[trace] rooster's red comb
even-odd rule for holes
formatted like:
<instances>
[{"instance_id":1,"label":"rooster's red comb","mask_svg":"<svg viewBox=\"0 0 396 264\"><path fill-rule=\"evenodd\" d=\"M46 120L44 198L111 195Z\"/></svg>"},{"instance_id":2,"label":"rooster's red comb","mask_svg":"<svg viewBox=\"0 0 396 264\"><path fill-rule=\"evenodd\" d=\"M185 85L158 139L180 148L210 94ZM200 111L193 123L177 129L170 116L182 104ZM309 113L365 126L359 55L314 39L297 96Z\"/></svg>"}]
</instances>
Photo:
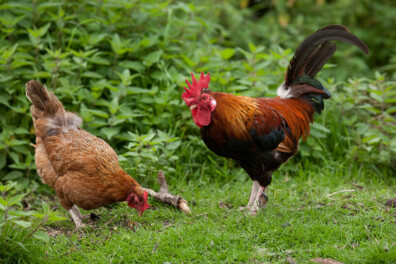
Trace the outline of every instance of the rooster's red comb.
<instances>
[{"instance_id":1,"label":"rooster's red comb","mask_svg":"<svg viewBox=\"0 0 396 264\"><path fill-rule=\"evenodd\" d=\"M188 90L186 87L184 87L185 91L182 95L182 98L196 97L199 96L200 92L204 89L209 87L209 83L211 79L209 73L205 76L203 72L201 72L201 75L198 83L193 73L191 71L192 81L192 85L186 78L186 82L189 88Z\"/></svg>"}]
</instances>

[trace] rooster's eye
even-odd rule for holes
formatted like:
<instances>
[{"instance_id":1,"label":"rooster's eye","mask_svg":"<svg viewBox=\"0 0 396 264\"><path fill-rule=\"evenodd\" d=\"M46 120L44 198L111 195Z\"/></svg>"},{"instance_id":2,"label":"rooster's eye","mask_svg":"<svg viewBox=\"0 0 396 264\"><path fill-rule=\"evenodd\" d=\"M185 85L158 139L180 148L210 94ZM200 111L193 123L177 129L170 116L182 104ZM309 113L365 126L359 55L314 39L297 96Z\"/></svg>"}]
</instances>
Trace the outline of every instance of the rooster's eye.
<instances>
[{"instance_id":1,"label":"rooster's eye","mask_svg":"<svg viewBox=\"0 0 396 264\"><path fill-rule=\"evenodd\" d=\"M202 100L206 100L207 98L207 96L205 94L203 97L202 95Z\"/></svg>"}]
</instances>

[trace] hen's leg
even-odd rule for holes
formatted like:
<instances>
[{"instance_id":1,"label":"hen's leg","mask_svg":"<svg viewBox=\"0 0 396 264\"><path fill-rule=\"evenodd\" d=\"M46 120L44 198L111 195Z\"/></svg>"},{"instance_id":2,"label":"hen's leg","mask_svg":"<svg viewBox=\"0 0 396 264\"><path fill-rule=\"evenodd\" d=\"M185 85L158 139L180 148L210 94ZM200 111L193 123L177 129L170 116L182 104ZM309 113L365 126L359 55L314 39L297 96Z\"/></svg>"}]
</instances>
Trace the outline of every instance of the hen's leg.
<instances>
[{"instance_id":1,"label":"hen's leg","mask_svg":"<svg viewBox=\"0 0 396 264\"><path fill-rule=\"evenodd\" d=\"M95 214L91 212L91 214L89 215L82 215L79 209L76 205L73 205L72 209L77 216L81 219L88 219L95 220L100 219L100 216Z\"/></svg>"},{"instance_id":2,"label":"hen's leg","mask_svg":"<svg viewBox=\"0 0 396 264\"><path fill-rule=\"evenodd\" d=\"M91 217L88 215L82 215L79 209L76 205L73 205L72 209L77 216L81 219L88 219Z\"/></svg>"},{"instance_id":3,"label":"hen's leg","mask_svg":"<svg viewBox=\"0 0 396 264\"><path fill-rule=\"evenodd\" d=\"M77 228L87 227L86 226L86 225L82 223L82 216L78 208L74 205L73 206L69 211L70 214Z\"/></svg>"}]
</instances>

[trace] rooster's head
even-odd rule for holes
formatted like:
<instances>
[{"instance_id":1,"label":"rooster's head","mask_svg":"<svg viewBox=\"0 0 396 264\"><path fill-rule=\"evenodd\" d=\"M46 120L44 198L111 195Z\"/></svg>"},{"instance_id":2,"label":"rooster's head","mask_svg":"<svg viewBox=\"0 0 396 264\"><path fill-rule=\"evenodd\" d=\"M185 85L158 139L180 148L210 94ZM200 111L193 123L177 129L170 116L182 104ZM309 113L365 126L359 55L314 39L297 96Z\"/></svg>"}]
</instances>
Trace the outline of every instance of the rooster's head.
<instances>
[{"instance_id":1,"label":"rooster's head","mask_svg":"<svg viewBox=\"0 0 396 264\"><path fill-rule=\"evenodd\" d=\"M210 76L209 72L206 77L202 71L199 81L197 81L193 73L191 73L192 77L192 85L186 78L186 82L189 88L184 87L185 91L182 95L182 98L190 109L192 114L193 119L196 125L200 127L209 125L211 120L211 114L216 107L216 101L213 97L209 89Z\"/></svg>"}]
</instances>

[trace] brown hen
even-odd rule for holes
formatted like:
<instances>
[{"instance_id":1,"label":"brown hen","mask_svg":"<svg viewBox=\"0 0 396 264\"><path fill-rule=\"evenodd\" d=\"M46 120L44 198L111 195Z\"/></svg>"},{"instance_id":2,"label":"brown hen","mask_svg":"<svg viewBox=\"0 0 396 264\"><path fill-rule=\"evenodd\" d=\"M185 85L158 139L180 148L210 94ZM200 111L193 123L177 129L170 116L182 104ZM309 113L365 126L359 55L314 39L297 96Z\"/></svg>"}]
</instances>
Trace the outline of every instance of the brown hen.
<instances>
[{"instance_id":1,"label":"brown hen","mask_svg":"<svg viewBox=\"0 0 396 264\"><path fill-rule=\"evenodd\" d=\"M33 104L31 108L36 137L35 154L35 161L38 172L43 182L49 185L55 190L60 200L61 205L69 212L77 227L83 227L82 217L78 207L89 210L120 201L127 201L129 207L136 208L140 215L149 207L147 203L147 194L134 179L124 172L119 165L118 158L114 150L103 140L92 135L81 128L82 120L78 115L65 110L62 104L54 94L47 91L46 87L37 81L31 80L26 85L26 95Z\"/></svg>"}]
</instances>

